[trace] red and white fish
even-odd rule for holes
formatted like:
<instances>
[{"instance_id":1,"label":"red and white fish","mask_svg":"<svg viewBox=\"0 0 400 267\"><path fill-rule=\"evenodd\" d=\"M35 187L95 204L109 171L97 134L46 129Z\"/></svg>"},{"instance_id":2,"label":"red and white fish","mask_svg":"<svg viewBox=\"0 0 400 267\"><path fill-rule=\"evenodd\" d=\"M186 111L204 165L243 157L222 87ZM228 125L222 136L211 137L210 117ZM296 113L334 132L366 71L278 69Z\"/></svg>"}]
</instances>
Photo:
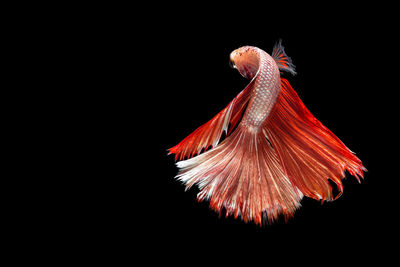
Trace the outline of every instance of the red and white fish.
<instances>
[{"instance_id":1,"label":"red and white fish","mask_svg":"<svg viewBox=\"0 0 400 267\"><path fill-rule=\"evenodd\" d=\"M209 200L212 208L220 213L224 208L227 215L241 216L245 223L252 220L258 224L275 221L282 214L286 219L292 216L300 204L301 199L305 196L319 200L333 200L342 194L343 188L341 180L345 175L345 169L359 180L366 170L358 158L328 129L319 122L304 105L287 80L280 77L280 71L287 71L295 75L295 68L290 58L286 55L280 41L275 46L271 56L257 47L245 46L230 53L230 61L243 77L251 80L247 87L224 109L208 122L200 127L178 144L168 150L175 155L176 164L180 170L176 178L184 183L187 190L196 183L199 188L198 201ZM339 193L334 198L329 179L337 185ZM218 143L224 131L227 136L219 145ZM201 154L201 149L213 148Z\"/></svg>"}]
</instances>

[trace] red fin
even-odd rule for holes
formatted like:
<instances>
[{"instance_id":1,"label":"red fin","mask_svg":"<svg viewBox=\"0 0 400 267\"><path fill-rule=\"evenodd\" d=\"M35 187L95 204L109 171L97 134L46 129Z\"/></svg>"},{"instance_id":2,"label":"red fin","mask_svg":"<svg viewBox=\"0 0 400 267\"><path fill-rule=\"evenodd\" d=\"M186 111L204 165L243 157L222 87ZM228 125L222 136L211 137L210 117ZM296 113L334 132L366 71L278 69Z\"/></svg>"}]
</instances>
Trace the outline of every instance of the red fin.
<instances>
[{"instance_id":1,"label":"red fin","mask_svg":"<svg viewBox=\"0 0 400 267\"><path fill-rule=\"evenodd\" d=\"M245 107L248 102L253 82L252 82L232 100L226 108L225 108L212 119L208 122L201 126L175 146L169 149L169 154L175 154L175 160L181 160L187 157L191 157L199 153L204 148L211 146L215 147L218 143L224 130L229 135L232 130L240 119ZM229 132L227 131L229 126Z\"/></svg>"},{"instance_id":2,"label":"red fin","mask_svg":"<svg viewBox=\"0 0 400 267\"><path fill-rule=\"evenodd\" d=\"M290 57L288 57L284 50L284 48L281 43L283 41L279 40L273 48L272 57L275 61L280 70L284 71L288 71L294 75L296 74L295 67Z\"/></svg>"},{"instance_id":3,"label":"red fin","mask_svg":"<svg viewBox=\"0 0 400 267\"><path fill-rule=\"evenodd\" d=\"M330 179L338 185L339 194L335 199L341 194L343 189L341 181L345 174L343 173L347 170L359 180L358 176L363 177L363 171L366 171L361 162L331 131L324 126L310 113L286 79L281 79L282 89L274 109L265 124L264 128L271 143L278 156L281 165L293 184L301 190L304 195L317 199L328 200L333 200L332 189L328 181Z\"/></svg>"},{"instance_id":4,"label":"red fin","mask_svg":"<svg viewBox=\"0 0 400 267\"><path fill-rule=\"evenodd\" d=\"M225 208L227 215L241 216L245 222L253 220L259 225L267 221L273 222L280 215L284 215L286 219L292 216L300 205L300 201L303 195L289 180L283 171L274 152L263 131L256 132L240 126L218 146L196 157L176 163L180 170L177 178L186 184L187 189L196 183L200 189L198 200L209 200L212 208L219 213Z\"/></svg>"}]
</instances>

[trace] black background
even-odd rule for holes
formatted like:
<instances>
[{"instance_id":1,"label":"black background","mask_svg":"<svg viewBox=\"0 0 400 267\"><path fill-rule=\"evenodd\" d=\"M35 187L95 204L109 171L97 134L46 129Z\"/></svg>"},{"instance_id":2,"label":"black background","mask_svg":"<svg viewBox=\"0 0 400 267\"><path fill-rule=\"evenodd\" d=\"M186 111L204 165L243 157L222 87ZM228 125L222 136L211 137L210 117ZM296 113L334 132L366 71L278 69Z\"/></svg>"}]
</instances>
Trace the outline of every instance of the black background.
<instances>
[{"instance_id":1,"label":"black background","mask_svg":"<svg viewBox=\"0 0 400 267\"><path fill-rule=\"evenodd\" d=\"M11 237L3 242L8 250L13 252L12 259L84 262L98 261L105 265L142 265L175 263L211 265L218 262L228 266L228 260L249 265L257 262L263 264L301 265L345 264L350 260L376 259L384 266L397 251L398 232L396 183L398 179L397 80L398 73L397 14L391 14L397 9L379 2L365 3L361 6L327 2L294 7L289 0L273 4L230 3L221 6L192 3L151 2L148 6L131 2L126 5L100 3L56 8L48 6L38 7L42 13L28 10L32 17L18 21L21 29L13 30L14 38L4 38L15 46L16 52L4 50L25 73L15 73L16 105L12 102L6 117L13 112L22 114L15 122L16 141L4 140L14 148L19 160L6 152L5 157L14 162L12 180L5 175L3 180L15 183L15 187L4 187L3 220L12 222L2 230ZM296 65L297 75L284 74L310 111L348 146L363 162L368 171L360 184L348 174L343 181L344 193L337 201L322 203L305 197L301 202L302 206L288 222L281 220L271 225L260 226L217 214L210 209L207 202L196 202L197 188L185 192L182 184L173 178L177 173L173 155L167 155L167 151L225 107L249 83L228 65L230 51L244 45L256 46L270 53L277 39L281 39L286 51ZM7 25L15 23L10 18Z\"/></svg>"},{"instance_id":2,"label":"black background","mask_svg":"<svg viewBox=\"0 0 400 267\"><path fill-rule=\"evenodd\" d=\"M302 262L311 262L316 254L325 255L325 260L335 262L342 253L383 257L376 251L390 240L394 222L387 179L393 179L386 149L391 142L385 134L390 128L387 123L388 96L385 92L389 86L390 60L385 60L391 42L390 35L381 30L391 22L372 17L358 8L330 13L324 8L319 12L293 17L286 13L250 15L242 18L236 11L223 17L208 10L195 15L182 11L138 19L133 22L128 16L113 16L112 23L104 22L105 34L100 39L106 52L97 59L100 64L109 63L106 69L96 77L99 88L94 89L94 102L98 102L102 135L105 135L96 149L103 158L95 167L100 177L94 177L89 189L95 196L90 195L82 213L83 220L73 221L91 242L102 244L108 247L113 243L122 255L139 246L141 251L152 253L146 260L156 260L161 252L167 252L166 258L182 258L188 255L191 262L204 262L214 255L221 260L233 258L273 259L284 262L291 260L287 255L298 254ZM207 202L200 203L196 201L197 188L185 192L182 184L173 178L177 173L173 156L167 154L167 149L175 145L225 107L249 83L234 70L228 67L229 53L242 45L254 45L270 53L277 39L281 39L286 51L296 65L297 75L284 74L310 111L348 146L363 162L368 171L360 184L347 173L343 181L344 193L337 201L321 203L304 197L295 216L286 223L282 220L262 227L230 217L220 216L209 208Z\"/></svg>"}]
</instances>

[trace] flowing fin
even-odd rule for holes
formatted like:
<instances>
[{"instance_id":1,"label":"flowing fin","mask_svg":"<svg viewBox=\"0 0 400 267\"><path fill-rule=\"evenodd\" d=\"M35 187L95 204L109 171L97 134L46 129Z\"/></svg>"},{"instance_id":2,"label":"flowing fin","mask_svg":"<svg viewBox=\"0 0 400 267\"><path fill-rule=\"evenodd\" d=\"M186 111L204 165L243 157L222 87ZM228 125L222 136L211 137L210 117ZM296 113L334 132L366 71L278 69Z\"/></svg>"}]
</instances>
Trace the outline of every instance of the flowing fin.
<instances>
[{"instance_id":1,"label":"flowing fin","mask_svg":"<svg viewBox=\"0 0 400 267\"><path fill-rule=\"evenodd\" d=\"M222 209L226 209L226 215L241 216L245 222L253 220L258 224L275 221L282 214L287 219L293 215L295 211L300 205L300 201L303 195L290 181L282 169L275 153L266 138L264 131L255 132L239 125L237 129L219 145L215 148L193 158L175 163L181 169L176 178L184 183L188 189L196 183L200 190L198 197L198 201L209 200L211 208L221 214Z\"/></svg>"},{"instance_id":2,"label":"flowing fin","mask_svg":"<svg viewBox=\"0 0 400 267\"><path fill-rule=\"evenodd\" d=\"M284 48L282 45L282 40L280 39L275 45L273 49L272 56L272 57L275 61L281 71L285 71L289 72L294 75L296 74L295 67L290 57L288 57L284 50Z\"/></svg>"},{"instance_id":3,"label":"flowing fin","mask_svg":"<svg viewBox=\"0 0 400 267\"><path fill-rule=\"evenodd\" d=\"M199 154L202 149L210 146L215 147L218 143L224 130L227 135L229 135L240 119L243 112L249 100L253 82L252 82L233 99L226 108L225 108L212 119L208 122L198 128L191 134L175 146L169 149L169 154L175 154L175 160L181 160L186 157L190 158L196 154Z\"/></svg>"},{"instance_id":4,"label":"flowing fin","mask_svg":"<svg viewBox=\"0 0 400 267\"><path fill-rule=\"evenodd\" d=\"M340 196L343 190L341 180L345 175L345 170L347 170L360 181L359 177L363 178L363 171L367 171L360 160L328 129L319 122L309 111L302 102L287 80L282 78L281 83L282 89L275 106L263 128L277 154L284 171L288 176L293 184L301 190L304 195L312 198L324 200L333 200ZM329 178L338 186L339 194L334 198L332 195L332 189L329 183Z\"/></svg>"}]
</instances>

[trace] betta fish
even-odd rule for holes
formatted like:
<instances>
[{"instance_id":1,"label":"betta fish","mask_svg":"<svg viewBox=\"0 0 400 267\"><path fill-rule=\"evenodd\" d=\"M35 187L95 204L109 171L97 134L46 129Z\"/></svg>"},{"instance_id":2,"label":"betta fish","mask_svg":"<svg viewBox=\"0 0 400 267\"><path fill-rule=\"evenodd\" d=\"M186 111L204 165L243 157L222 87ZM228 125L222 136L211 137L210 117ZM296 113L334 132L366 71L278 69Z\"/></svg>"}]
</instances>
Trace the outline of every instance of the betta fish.
<instances>
[{"instance_id":1,"label":"betta fish","mask_svg":"<svg viewBox=\"0 0 400 267\"><path fill-rule=\"evenodd\" d=\"M169 154L175 154L176 165L180 169L176 178L185 184L187 190L196 184L199 188L198 201L208 200L212 209L221 214L222 210L226 210L226 216L240 217L246 222L253 221L257 224L270 223L275 221L282 215L287 221L300 206L300 202L304 196L322 201L331 201L336 199L344 192L341 179L345 177L346 170L360 182L360 178L366 170L361 161L327 128L311 114L287 80L281 77L282 70L296 75L292 60L286 54L280 40L277 42L271 55L256 47L244 46L233 51L230 55L230 64L245 78L251 81L222 111L175 146L169 149ZM338 193L334 197L330 180L337 185ZM224 132L226 137L219 143Z\"/></svg>"}]
</instances>

